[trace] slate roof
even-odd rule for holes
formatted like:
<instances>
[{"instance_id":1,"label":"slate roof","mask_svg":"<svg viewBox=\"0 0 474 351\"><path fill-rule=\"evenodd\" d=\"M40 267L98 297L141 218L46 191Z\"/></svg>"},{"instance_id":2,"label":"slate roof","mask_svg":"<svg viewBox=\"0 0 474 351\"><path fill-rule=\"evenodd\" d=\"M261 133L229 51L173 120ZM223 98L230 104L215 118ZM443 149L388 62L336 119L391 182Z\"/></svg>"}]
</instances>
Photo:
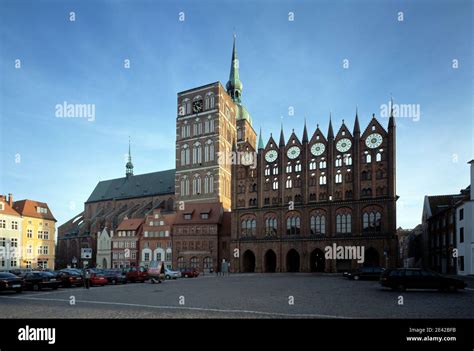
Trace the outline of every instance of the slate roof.
<instances>
[{"instance_id":1,"label":"slate roof","mask_svg":"<svg viewBox=\"0 0 474 351\"><path fill-rule=\"evenodd\" d=\"M156 195L167 194L174 194L175 188L175 169L168 170L126 177L102 181L99 182L86 202L87 203L114 199L121 199Z\"/></svg>"}]
</instances>

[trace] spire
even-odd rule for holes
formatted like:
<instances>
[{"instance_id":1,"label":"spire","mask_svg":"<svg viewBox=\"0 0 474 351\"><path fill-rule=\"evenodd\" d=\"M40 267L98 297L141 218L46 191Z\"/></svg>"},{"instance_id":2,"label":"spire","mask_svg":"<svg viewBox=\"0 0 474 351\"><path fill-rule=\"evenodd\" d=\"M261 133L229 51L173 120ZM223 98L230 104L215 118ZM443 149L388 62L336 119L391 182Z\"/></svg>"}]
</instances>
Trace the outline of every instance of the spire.
<instances>
[{"instance_id":1,"label":"spire","mask_svg":"<svg viewBox=\"0 0 474 351\"><path fill-rule=\"evenodd\" d=\"M264 147L262 137L262 130L260 126L259 140L258 145L258 149L264 149Z\"/></svg>"},{"instance_id":2,"label":"spire","mask_svg":"<svg viewBox=\"0 0 474 351\"><path fill-rule=\"evenodd\" d=\"M232 98L234 102L239 103L241 102L241 95L243 87L239 77L239 61L237 56L236 43L236 35L234 34L233 48L232 55L231 68L229 78L229 80L226 85L227 92Z\"/></svg>"},{"instance_id":3,"label":"spire","mask_svg":"<svg viewBox=\"0 0 474 351\"><path fill-rule=\"evenodd\" d=\"M131 149L130 136L129 139L129 146L128 157L128 161L126 164L126 177L133 176L133 169L134 167L132 161L131 153Z\"/></svg>"},{"instance_id":4,"label":"spire","mask_svg":"<svg viewBox=\"0 0 474 351\"><path fill-rule=\"evenodd\" d=\"M390 110L389 124L388 126L389 128L393 128L395 125L395 118L393 112L393 97L391 97Z\"/></svg>"},{"instance_id":5,"label":"spire","mask_svg":"<svg viewBox=\"0 0 474 351\"><path fill-rule=\"evenodd\" d=\"M283 130L283 125L281 122L281 130L279 143L279 147L285 146L285 140Z\"/></svg>"},{"instance_id":6,"label":"spire","mask_svg":"<svg viewBox=\"0 0 474 351\"><path fill-rule=\"evenodd\" d=\"M332 117L330 112L330 118L328 132L328 139L333 139L334 137L334 135L332 125Z\"/></svg>"},{"instance_id":7,"label":"spire","mask_svg":"<svg viewBox=\"0 0 474 351\"><path fill-rule=\"evenodd\" d=\"M358 117L358 109L356 106L356 113L354 127L353 133L354 135L359 134L360 134L360 129Z\"/></svg>"},{"instance_id":8,"label":"spire","mask_svg":"<svg viewBox=\"0 0 474 351\"><path fill-rule=\"evenodd\" d=\"M308 141L308 136L306 124L306 117L304 123L304 128L302 141L303 143L307 143Z\"/></svg>"}]
</instances>

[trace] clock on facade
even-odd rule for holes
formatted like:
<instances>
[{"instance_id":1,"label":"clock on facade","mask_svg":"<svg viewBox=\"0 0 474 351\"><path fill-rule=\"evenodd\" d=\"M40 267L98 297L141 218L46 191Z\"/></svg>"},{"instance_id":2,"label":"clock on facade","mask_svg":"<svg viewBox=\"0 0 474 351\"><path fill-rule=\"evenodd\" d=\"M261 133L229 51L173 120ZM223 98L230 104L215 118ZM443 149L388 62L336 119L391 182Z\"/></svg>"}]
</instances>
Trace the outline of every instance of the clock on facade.
<instances>
[{"instance_id":1,"label":"clock on facade","mask_svg":"<svg viewBox=\"0 0 474 351\"><path fill-rule=\"evenodd\" d=\"M296 146L293 146L289 148L287 152L287 156L289 159L293 159L297 158L300 154L300 148Z\"/></svg>"},{"instance_id":2,"label":"clock on facade","mask_svg":"<svg viewBox=\"0 0 474 351\"><path fill-rule=\"evenodd\" d=\"M193 101L193 112L198 113L202 111L203 109L203 100L195 100L197 101Z\"/></svg>"},{"instance_id":3,"label":"clock on facade","mask_svg":"<svg viewBox=\"0 0 474 351\"><path fill-rule=\"evenodd\" d=\"M278 155L276 151L274 150L270 150L265 154L265 158L267 162L273 162L277 159Z\"/></svg>"},{"instance_id":4,"label":"clock on facade","mask_svg":"<svg viewBox=\"0 0 474 351\"><path fill-rule=\"evenodd\" d=\"M323 154L325 150L325 145L321 143L316 143L311 146L311 153L315 156L319 156Z\"/></svg>"},{"instance_id":5,"label":"clock on facade","mask_svg":"<svg viewBox=\"0 0 474 351\"><path fill-rule=\"evenodd\" d=\"M351 147L352 146L352 142L347 138L343 138L339 140L336 145L336 149L340 152L344 152L348 151Z\"/></svg>"},{"instance_id":6,"label":"clock on facade","mask_svg":"<svg viewBox=\"0 0 474 351\"><path fill-rule=\"evenodd\" d=\"M366 138L365 142L366 146L373 149L379 147L382 143L383 139L381 135L377 133L372 133Z\"/></svg>"}]
</instances>

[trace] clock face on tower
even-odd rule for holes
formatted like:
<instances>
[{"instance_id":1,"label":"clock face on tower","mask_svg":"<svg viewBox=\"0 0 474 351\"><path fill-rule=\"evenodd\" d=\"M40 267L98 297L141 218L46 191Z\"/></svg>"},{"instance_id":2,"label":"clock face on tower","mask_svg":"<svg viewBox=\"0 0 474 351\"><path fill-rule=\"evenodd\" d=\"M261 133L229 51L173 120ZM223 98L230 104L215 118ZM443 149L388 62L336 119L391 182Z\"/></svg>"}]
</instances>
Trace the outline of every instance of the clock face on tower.
<instances>
[{"instance_id":1,"label":"clock face on tower","mask_svg":"<svg viewBox=\"0 0 474 351\"><path fill-rule=\"evenodd\" d=\"M336 149L340 152L345 152L349 150L351 148L352 144L349 138L343 138L339 140L336 145Z\"/></svg>"},{"instance_id":2,"label":"clock face on tower","mask_svg":"<svg viewBox=\"0 0 474 351\"><path fill-rule=\"evenodd\" d=\"M381 135L377 133L372 133L366 138L365 142L367 147L372 148L372 149L375 148L379 147L382 143L383 139Z\"/></svg>"},{"instance_id":3,"label":"clock face on tower","mask_svg":"<svg viewBox=\"0 0 474 351\"><path fill-rule=\"evenodd\" d=\"M193 102L193 112L198 113L202 111L203 109L203 100L196 100L194 101Z\"/></svg>"},{"instance_id":4,"label":"clock face on tower","mask_svg":"<svg viewBox=\"0 0 474 351\"><path fill-rule=\"evenodd\" d=\"M300 154L300 150L299 147L295 146L293 146L289 148L287 152L287 156L289 159L293 159L297 158Z\"/></svg>"},{"instance_id":5,"label":"clock face on tower","mask_svg":"<svg viewBox=\"0 0 474 351\"><path fill-rule=\"evenodd\" d=\"M267 162L273 162L277 159L278 155L276 151L274 150L270 150L265 154L265 158Z\"/></svg>"},{"instance_id":6,"label":"clock face on tower","mask_svg":"<svg viewBox=\"0 0 474 351\"><path fill-rule=\"evenodd\" d=\"M311 146L311 153L315 156L319 156L323 154L325 150L325 145L322 143L316 143Z\"/></svg>"}]
</instances>

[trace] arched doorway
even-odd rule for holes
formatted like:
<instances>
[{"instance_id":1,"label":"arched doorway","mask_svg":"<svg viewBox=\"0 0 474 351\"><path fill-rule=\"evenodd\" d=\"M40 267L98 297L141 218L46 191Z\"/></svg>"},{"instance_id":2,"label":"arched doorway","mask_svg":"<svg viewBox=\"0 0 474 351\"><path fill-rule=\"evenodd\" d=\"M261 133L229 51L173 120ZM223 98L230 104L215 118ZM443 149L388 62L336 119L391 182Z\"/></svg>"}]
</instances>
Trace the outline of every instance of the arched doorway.
<instances>
[{"instance_id":1,"label":"arched doorway","mask_svg":"<svg viewBox=\"0 0 474 351\"><path fill-rule=\"evenodd\" d=\"M323 251L319 249L316 249L311 252L310 259L310 271L313 272L324 272L325 270L325 257Z\"/></svg>"},{"instance_id":2,"label":"arched doorway","mask_svg":"<svg viewBox=\"0 0 474 351\"><path fill-rule=\"evenodd\" d=\"M255 270L255 260L256 262L255 256L253 252L249 250L246 250L243 256L243 272L254 272Z\"/></svg>"},{"instance_id":3,"label":"arched doorway","mask_svg":"<svg viewBox=\"0 0 474 351\"><path fill-rule=\"evenodd\" d=\"M102 265L102 269L107 269L109 268L107 264L107 259L105 258L103 258Z\"/></svg>"},{"instance_id":4,"label":"arched doorway","mask_svg":"<svg viewBox=\"0 0 474 351\"><path fill-rule=\"evenodd\" d=\"M275 253L274 251L270 249L265 253L264 260L264 272L272 273L276 271L276 262L277 258Z\"/></svg>"},{"instance_id":5,"label":"arched doorway","mask_svg":"<svg viewBox=\"0 0 474 351\"><path fill-rule=\"evenodd\" d=\"M363 265L366 267L376 267L380 266L380 258L378 253L377 250L371 247L372 248L368 248L365 252L364 263Z\"/></svg>"},{"instance_id":6,"label":"arched doorway","mask_svg":"<svg viewBox=\"0 0 474 351\"><path fill-rule=\"evenodd\" d=\"M288 251L286 258L286 264L287 272L299 272L300 268L300 256L298 252L294 249L292 249Z\"/></svg>"}]
</instances>

